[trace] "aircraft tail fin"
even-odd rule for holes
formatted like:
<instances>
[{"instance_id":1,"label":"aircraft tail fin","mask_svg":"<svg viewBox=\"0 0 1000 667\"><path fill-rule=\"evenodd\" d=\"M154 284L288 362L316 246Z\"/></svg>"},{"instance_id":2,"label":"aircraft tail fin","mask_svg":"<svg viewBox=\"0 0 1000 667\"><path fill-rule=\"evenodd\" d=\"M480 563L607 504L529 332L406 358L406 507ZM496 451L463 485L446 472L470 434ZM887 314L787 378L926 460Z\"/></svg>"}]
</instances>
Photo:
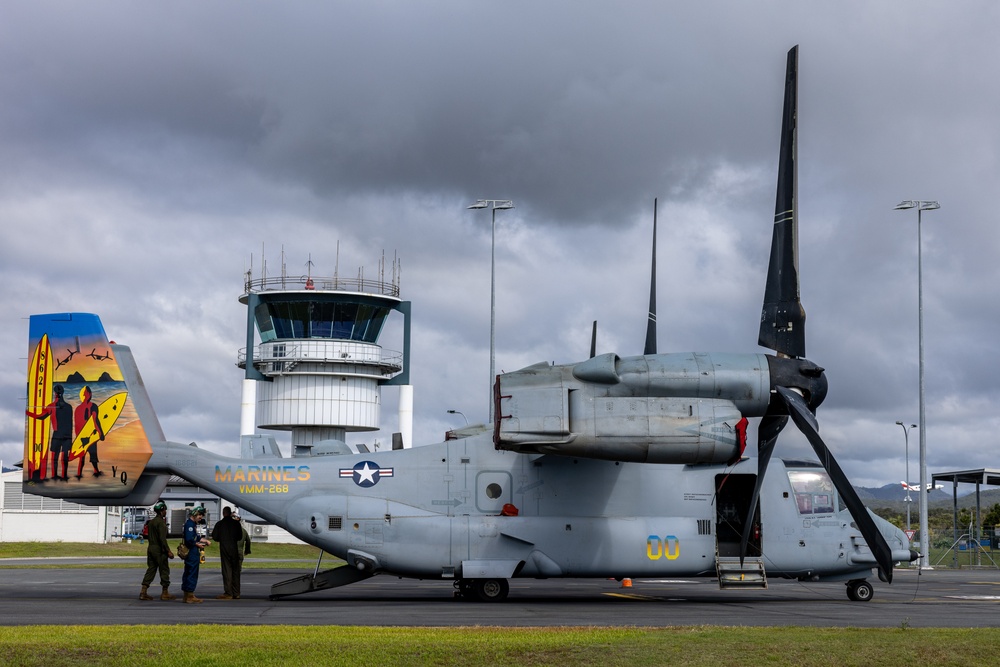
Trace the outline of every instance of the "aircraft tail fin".
<instances>
[{"instance_id":1,"label":"aircraft tail fin","mask_svg":"<svg viewBox=\"0 0 1000 667\"><path fill-rule=\"evenodd\" d=\"M30 494L67 499L84 505L152 505L170 479L168 474L152 474L144 472L153 452L151 442L162 442L165 438L129 348L110 342L97 315L82 313L31 315L29 329L28 398L26 408L23 491ZM92 350L90 354L60 354L75 347Z\"/></svg>"}]
</instances>

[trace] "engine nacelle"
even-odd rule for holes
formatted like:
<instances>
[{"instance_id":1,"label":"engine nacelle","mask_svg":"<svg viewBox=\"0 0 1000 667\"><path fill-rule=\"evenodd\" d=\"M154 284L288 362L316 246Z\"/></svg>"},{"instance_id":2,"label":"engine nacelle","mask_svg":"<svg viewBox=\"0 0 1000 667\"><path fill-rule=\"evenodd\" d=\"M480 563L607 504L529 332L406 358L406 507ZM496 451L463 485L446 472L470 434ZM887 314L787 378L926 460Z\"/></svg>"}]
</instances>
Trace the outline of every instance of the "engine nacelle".
<instances>
[{"instance_id":1,"label":"engine nacelle","mask_svg":"<svg viewBox=\"0 0 1000 667\"><path fill-rule=\"evenodd\" d=\"M623 358L608 353L575 365L539 364L498 377L496 388L497 415L493 439L498 449L620 461L681 464L720 463L738 460L746 444L746 416L761 416L768 407L770 387L768 364L765 355L662 354Z\"/></svg>"}]
</instances>

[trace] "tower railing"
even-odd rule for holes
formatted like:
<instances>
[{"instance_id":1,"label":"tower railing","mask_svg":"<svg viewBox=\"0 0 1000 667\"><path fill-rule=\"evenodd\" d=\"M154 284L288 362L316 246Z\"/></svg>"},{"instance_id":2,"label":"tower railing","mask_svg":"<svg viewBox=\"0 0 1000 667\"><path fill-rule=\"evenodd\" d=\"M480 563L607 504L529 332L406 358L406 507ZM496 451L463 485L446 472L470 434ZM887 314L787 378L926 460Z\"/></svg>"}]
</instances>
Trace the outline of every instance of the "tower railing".
<instances>
[{"instance_id":1,"label":"tower railing","mask_svg":"<svg viewBox=\"0 0 1000 667\"><path fill-rule=\"evenodd\" d=\"M251 293L273 291L302 290L340 291L376 294L399 298L399 285L396 283L364 278L323 277L302 275L298 276L289 276L285 275L259 278L245 278L245 293Z\"/></svg>"},{"instance_id":2,"label":"tower railing","mask_svg":"<svg viewBox=\"0 0 1000 667\"><path fill-rule=\"evenodd\" d=\"M403 366L403 354L397 351L387 350L375 345L345 341L326 341L336 344L331 346L323 345L318 346L322 352L318 354L312 345L300 342L286 346L281 354L274 354L275 347L273 343L255 346L253 358L255 369L266 375L296 373L316 375L324 375L333 374L390 377L401 371ZM371 368L374 372L345 373L341 367L335 370L317 369L316 364L325 365L334 364L341 366L348 364L366 368ZM246 368L247 352L246 348L241 348L238 352L237 367ZM295 370L302 363L310 364L307 370Z\"/></svg>"}]
</instances>

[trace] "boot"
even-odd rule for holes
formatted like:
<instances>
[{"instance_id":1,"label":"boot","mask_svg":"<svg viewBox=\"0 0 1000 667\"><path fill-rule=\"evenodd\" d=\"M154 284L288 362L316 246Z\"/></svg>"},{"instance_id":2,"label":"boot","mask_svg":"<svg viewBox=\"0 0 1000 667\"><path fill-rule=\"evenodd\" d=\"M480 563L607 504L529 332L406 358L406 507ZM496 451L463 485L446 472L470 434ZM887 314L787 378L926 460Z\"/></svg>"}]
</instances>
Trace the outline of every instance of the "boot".
<instances>
[{"instance_id":1,"label":"boot","mask_svg":"<svg viewBox=\"0 0 1000 667\"><path fill-rule=\"evenodd\" d=\"M140 600L153 600L154 598L148 595L148 585L142 585L141 590L139 597Z\"/></svg>"},{"instance_id":2,"label":"boot","mask_svg":"<svg viewBox=\"0 0 1000 667\"><path fill-rule=\"evenodd\" d=\"M184 596L183 603L200 603L203 601L195 596L193 592L184 592Z\"/></svg>"},{"instance_id":3,"label":"boot","mask_svg":"<svg viewBox=\"0 0 1000 667\"><path fill-rule=\"evenodd\" d=\"M162 586L162 593L159 599L165 601L177 599L175 595L169 593L168 586Z\"/></svg>"}]
</instances>

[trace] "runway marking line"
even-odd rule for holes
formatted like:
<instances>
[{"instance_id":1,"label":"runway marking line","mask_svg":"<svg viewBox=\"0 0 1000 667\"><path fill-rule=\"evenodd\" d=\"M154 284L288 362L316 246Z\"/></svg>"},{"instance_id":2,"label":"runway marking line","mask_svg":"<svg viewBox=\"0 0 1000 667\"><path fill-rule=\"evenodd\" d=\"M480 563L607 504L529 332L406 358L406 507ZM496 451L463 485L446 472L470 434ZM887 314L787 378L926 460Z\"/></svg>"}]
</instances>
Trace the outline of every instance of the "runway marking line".
<instances>
[{"instance_id":1,"label":"runway marking line","mask_svg":"<svg viewBox=\"0 0 1000 667\"><path fill-rule=\"evenodd\" d=\"M950 596L944 596L951 599L956 599L976 601L1000 601L1000 596L992 595L954 595Z\"/></svg>"},{"instance_id":2,"label":"runway marking line","mask_svg":"<svg viewBox=\"0 0 1000 667\"><path fill-rule=\"evenodd\" d=\"M626 599L636 600L643 601L649 601L658 600L659 598L655 597L635 594L613 593L604 593L604 595Z\"/></svg>"}]
</instances>

